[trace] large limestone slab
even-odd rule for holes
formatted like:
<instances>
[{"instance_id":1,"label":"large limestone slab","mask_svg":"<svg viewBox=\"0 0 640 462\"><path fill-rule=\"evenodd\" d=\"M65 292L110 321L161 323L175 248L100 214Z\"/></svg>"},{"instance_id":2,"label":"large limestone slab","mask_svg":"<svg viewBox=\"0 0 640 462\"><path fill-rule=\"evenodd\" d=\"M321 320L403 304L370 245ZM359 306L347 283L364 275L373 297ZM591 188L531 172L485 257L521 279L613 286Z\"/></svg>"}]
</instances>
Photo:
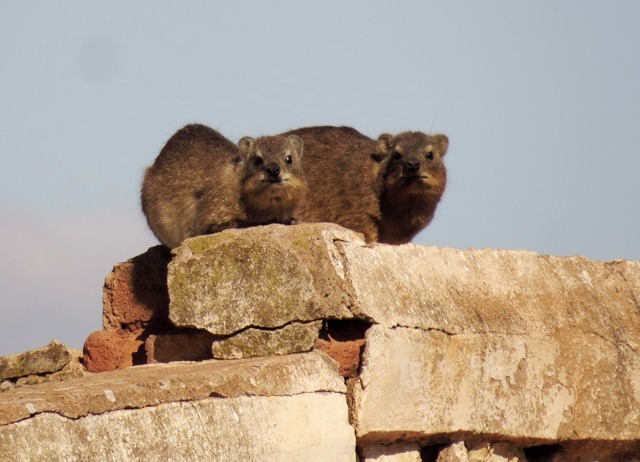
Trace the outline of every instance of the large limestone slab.
<instances>
[{"instance_id":1,"label":"large limestone slab","mask_svg":"<svg viewBox=\"0 0 640 462\"><path fill-rule=\"evenodd\" d=\"M248 327L276 328L294 321L307 322L329 317L346 318L352 317L349 307L353 302L346 282L342 260L334 241L343 240L365 244L359 235L334 225L299 225L293 226L271 225L240 230L234 229L186 240L177 250L168 272L168 283L170 298L169 317L176 326L206 329L216 335L229 335Z\"/></svg>"},{"instance_id":2,"label":"large limestone slab","mask_svg":"<svg viewBox=\"0 0 640 462\"><path fill-rule=\"evenodd\" d=\"M291 396L255 397L242 396L228 399L210 398L195 401L175 402L133 410L119 410L100 415L91 415L75 420L51 413L40 414L31 419L0 428L0 451L3 461L94 461L117 460L156 461L160 460L175 461L219 460L230 461L355 461L355 439L352 428L348 422L344 394L317 392Z\"/></svg>"},{"instance_id":3,"label":"large limestone slab","mask_svg":"<svg viewBox=\"0 0 640 462\"><path fill-rule=\"evenodd\" d=\"M392 442L400 438L426 440L444 435L499 436L506 440L553 441L614 441L636 447L640 437L640 358L635 350L590 332L568 329L546 338L498 333L464 334L449 335L441 332L410 328L388 328L378 325L368 330L360 380L354 387L354 419L360 442Z\"/></svg>"},{"instance_id":4,"label":"large limestone slab","mask_svg":"<svg viewBox=\"0 0 640 462\"><path fill-rule=\"evenodd\" d=\"M97 374L82 378L13 389L1 394L0 426L26 419L41 413L55 413L68 418L75 419L91 414L100 414L117 410L139 408L176 401L205 399L211 396L234 397L247 395L258 396L283 396L320 391L344 394L347 388L337 370L337 364L324 353L311 353L252 359L217 361L213 360L197 363L186 362L148 365Z\"/></svg>"},{"instance_id":5,"label":"large limestone slab","mask_svg":"<svg viewBox=\"0 0 640 462\"><path fill-rule=\"evenodd\" d=\"M545 256L526 251L484 250L463 250L427 247L410 244L400 246L376 245L365 247L353 243L339 242L339 246L346 262L347 274L355 293L354 314L366 316L385 326L405 326L440 330L450 333L496 332L508 334L545 336L558 329L571 328L600 335L619 343L625 343L634 348L640 348L640 263L627 261L608 263L588 260L582 257L559 257Z\"/></svg>"},{"instance_id":6,"label":"large limestone slab","mask_svg":"<svg viewBox=\"0 0 640 462\"><path fill-rule=\"evenodd\" d=\"M337 371L337 365L326 354L314 352L269 358L147 365L56 383L41 384L2 393L0 412L0 453L3 461L97 460L185 460L304 460L355 461L355 434L349 423L344 383Z\"/></svg>"},{"instance_id":7,"label":"large limestone slab","mask_svg":"<svg viewBox=\"0 0 640 462\"><path fill-rule=\"evenodd\" d=\"M302 224L295 226L274 225L234 230L187 240L179 249L169 268L170 318L178 326L204 328L216 335L229 335L248 327L277 328L292 322L307 322L323 318L346 319L354 317L391 327L402 326L441 330L451 334L490 332L509 334L547 336L559 329L570 328L599 335L632 348L640 348L640 262L598 262L579 257L552 257L524 251L442 249L409 244L398 246L379 244L366 245L358 234L332 224Z\"/></svg>"}]
</instances>

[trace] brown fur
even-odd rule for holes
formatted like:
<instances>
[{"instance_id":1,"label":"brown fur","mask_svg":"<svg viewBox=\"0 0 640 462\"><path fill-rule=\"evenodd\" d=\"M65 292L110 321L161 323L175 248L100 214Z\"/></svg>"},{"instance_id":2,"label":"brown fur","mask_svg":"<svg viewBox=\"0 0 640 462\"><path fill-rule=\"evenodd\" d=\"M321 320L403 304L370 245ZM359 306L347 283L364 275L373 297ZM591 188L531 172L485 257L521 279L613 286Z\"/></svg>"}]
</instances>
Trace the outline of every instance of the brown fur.
<instances>
[{"instance_id":1,"label":"brown fur","mask_svg":"<svg viewBox=\"0 0 640 462\"><path fill-rule=\"evenodd\" d=\"M313 222L333 222L364 234L366 241L399 244L408 242L432 220L436 208L446 186L446 169L442 160L447 148L449 139L444 135L429 136L419 132L407 132L394 136L382 134L377 142L351 128L323 126L303 128L284 133L299 135L305 142L305 155L302 163L307 176L309 192L299 205L297 216L300 221Z\"/></svg>"},{"instance_id":2,"label":"brown fur","mask_svg":"<svg viewBox=\"0 0 640 462\"><path fill-rule=\"evenodd\" d=\"M437 206L445 190L447 179L447 173L443 159L448 147L448 139L444 134L429 135L419 132L405 132L395 136L384 134L379 137L379 151L388 155L386 170L384 176L384 187L380 202L382 217L379 228L379 241L391 244L401 244L411 241L415 235L427 226L433 218Z\"/></svg>"},{"instance_id":3,"label":"brown fur","mask_svg":"<svg viewBox=\"0 0 640 462\"><path fill-rule=\"evenodd\" d=\"M241 140L238 147L215 130L200 124L191 124L177 131L168 141L152 165L145 172L141 194L142 209L151 229L159 240L170 249L176 247L186 238L213 233L230 228L272 223L290 223L296 206L306 190L306 182L301 169L302 141L296 137L263 137L256 140L246 137ZM292 162L285 162L288 156Z\"/></svg>"},{"instance_id":4,"label":"brown fur","mask_svg":"<svg viewBox=\"0 0 640 462\"><path fill-rule=\"evenodd\" d=\"M371 154L376 152L379 143L348 127L311 127L298 129L284 134L295 134L303 139L305 144L305 154L302 162L308 182L308 194L300 203L296 216L302 222L332 222L364 234L366 241L378 241L378 225L381 218L379 199L382 192L381 184L375 180L379 177L382 164L371 159Z\"/></svg>"}]
</instances>

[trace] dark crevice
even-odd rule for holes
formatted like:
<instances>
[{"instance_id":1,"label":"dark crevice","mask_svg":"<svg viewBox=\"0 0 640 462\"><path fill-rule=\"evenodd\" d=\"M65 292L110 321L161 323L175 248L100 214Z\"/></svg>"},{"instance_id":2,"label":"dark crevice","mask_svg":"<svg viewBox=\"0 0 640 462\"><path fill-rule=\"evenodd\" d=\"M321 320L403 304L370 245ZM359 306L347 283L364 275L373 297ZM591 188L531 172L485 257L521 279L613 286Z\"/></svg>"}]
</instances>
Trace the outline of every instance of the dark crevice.
<instances>
[{"instance_id":1,"label":"dark crevice","mask_svg":"<svg viewBox=\"0 0 640 462\"><path fill-rule=\"evenodd\" d=\"M360 373L362 359L365 343L365 335L372 323L358 319L335 320L324 320L319 335L314 348L323 351L334 359L339 365L339 372L345 379L356 378Z\"/></svg>"},{"instance_id":2,"label":"dark crevice","mask_svg":"<svg viewBox=\"0 0 640 462\"><path fill-rule=\"evenodd\" d=\"M133 295L137 303L152 310L151 318L148 324L153 328L161 328L170 326L168 318L168 310L169 300L167 283L168 265L172 258L171 252L165 246L156 246L149 249L148 251L129 260L132 265L132 289Z\"/></svg>"},{"instance_id":3,"label":"dark crevice","mask_svg":"<svg viewBox=\"0 0 640 462\"><path fill-rule=\"evenodd\" d=\"M545 445L531 446L533 447L524 448L524 453L528 462L549 462L553 460L554 456L558 454L562 450L562 446L558 444L543 444Z\"/></svg>"},{"instance_id":4,"label":"dark crevice","mask_svg":"<svg viewBox=\"0 0 640 462\"><path fill-rule=\"evenodd\" d=\"M324 340L331 340L341 342L351 341L365 339L366 331L373 325L370 322L358 319L344 319L342 320L324 320L320 334L320 338Z\"/></svg>"},{"instance_id":5,"label":"dark crevice","mask_svg":"<svg viewBox=\"0 0 640 462\"><path fill-rule=\"evenodd\" d=\"M436 462L439 454L441 450L448 446L441 444L434 444L436 445L425 446L420 449L420 456L422 462Z\"/></svg>"}]
</instances>

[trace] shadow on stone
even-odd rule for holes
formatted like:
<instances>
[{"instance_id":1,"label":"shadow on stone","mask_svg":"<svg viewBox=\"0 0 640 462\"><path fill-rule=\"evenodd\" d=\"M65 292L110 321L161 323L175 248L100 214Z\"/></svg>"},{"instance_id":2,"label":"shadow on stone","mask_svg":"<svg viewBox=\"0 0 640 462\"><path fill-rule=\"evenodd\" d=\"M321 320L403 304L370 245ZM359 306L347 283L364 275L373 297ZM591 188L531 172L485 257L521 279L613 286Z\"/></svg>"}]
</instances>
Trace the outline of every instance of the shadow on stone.
<instances>
[{"instance_id":1,"label":"shadow on stone","mask_svg":"<svg viewBox=\"0 0 640 462\"><path fill-rule=\"evenodd\" d=\"M168 314L169 300L167 284L167 269L172 257L170 252L165 246L156 246L151 248L145 253L131 259L132 269L131 287L134 299L139 305L149 310L148 323L144 330L147 331L151 330L156 331L162 328L172 327L168 320Z\"/></svg>"}]
</instances>

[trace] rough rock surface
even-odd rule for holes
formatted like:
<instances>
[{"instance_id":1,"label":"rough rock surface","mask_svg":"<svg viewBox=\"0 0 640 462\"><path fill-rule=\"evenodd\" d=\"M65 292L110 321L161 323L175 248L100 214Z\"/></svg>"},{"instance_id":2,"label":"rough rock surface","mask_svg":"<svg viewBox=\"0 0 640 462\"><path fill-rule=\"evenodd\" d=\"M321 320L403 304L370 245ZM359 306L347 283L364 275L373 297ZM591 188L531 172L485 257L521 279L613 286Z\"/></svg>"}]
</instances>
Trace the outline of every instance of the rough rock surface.
<instances>
[{"instance_id":1,"label":"rough rock surface","mask_svg":"<svg viewBox=\"0 0 640 462\"><path fill-rule=\"evenodd\" d=\"M534 335L540 337L553 334L560 329L582 330L606 338L619 345L634 349L639 347L640 318L638 314L640 302L640 262L608 263L588 260L582 257L552 257L524 251L484 250L462 250L427 247L410 244L399 246L376 245L369 247L339 243L345 257L347 270L357 301L354 313L369 317L388 327L401 326L440 330L451 334L492 332L510 335Z\"/></svg>"},{"instance_id":2,"label":"rough rock surface","mask_svg":"<svg viewBox=\"0 0 640 462\"><path fill-rule=\"evenodd\" d=\"M283 326L293 321L306 322L328 318L348 318L352 316L348 308L352 304L340 256L334 241L359 239L358 235L336 226L319 227L307 225L290 226L271 225L240 230L234 229L208 236L203 236L187 240L175 251L176 255L169 267L168 282L170 297L169 317L176 326L205 329L215 335L229 335L249 327L275 328Z\"/></svg>"},{"instance_id":3,"label":"rough rock surface","mask_svg":"<svg viewBox=\"0 0 640 462\"><path fill-rule=\"evenodd\" d=\"M210 460L212 453L221 460L312 460L355 460L355 439L353 429L348 423L344 384L333 361L321 352L258 359L149 365L56 383L44 384L3 392L0 413L0 452L5 460Z\"/></svg>"},{"instance_id":4,"label":"rough rock surface","mask_svg":"<svg viewBox=\"0 0 640 462\"><path fill-rule=\"evenodd\" d=\"M640 399L640 360L635 352L588 333L571 330L564 335L542 338L498 333L449 335L438 331L426 331L414 328L388 328L378 325L368 330L359 385L355 389L356 394L354 416L358 436L362 440L393 441L400 436L421 438L455 432L470 435L502 435L511 439L525 438L545 440L606 440L613 436L632 445L639 439Z\"/></svg>"},{"instance_id":5,"label":"rough rock surface","mask_svg":"<svg viewBox=\"0 0 640 462\"><path fill-rule=\"evenodd\" d=\"M324 353L313 353L241 360L194 362L149 365L92 375L81 379L72 379L65 382L55 382L11 390L2 394L2 407L0 411L0 425L19 421L36 414L51 412L73 419L90 414L101 414L112 410L140 408L148 405L176 401L202 399L212 396L229 397L248 395L270 396L322 391L344 393L346 389L343 381L337 372L337 365ZM73 388L76 393L68 393Z\"/></svg>"},{"instance_id":6,"label":"rough rock surface","mask_svg":"<svg viewBox=\"0 0 640 462\"><path fill-rule=\"evenodd\" d=\"M346 417L346 407L342 396L334 394L311 393L292 396L248 397L244 396L230 399L208 398L200 401L174 402L136 410L116 411L100 416L91 415L77 420L70 420L55 414L41 414L28 421L18 423L5 432L0 426L0 448L10 439L13 450L3 457L3 462L68 460L87 461L115 460L126 461L191 461L206 460L242 461L355 461L355 439Z\"/></svg>"},{"instance_id":7,"label":"rough rock surface","mask_svg":"<svg viewBox=\"0 0 640 462\"><path fill-rule=\"evenodd\" d=\"M214 341L212 347L212 356L216 359L237 359L249 357L277 355L304 352L312 350L322 325L322 321L314 321L307 323L294 323L288 324L278 329L262 329L250 328L242 331L228 338Z\"/></svg>"},{"instance_id":8,"label":"rough rock surface","mask_svg":"<svg viewBox=\"0 0 640 462\"><path fill-rule=\"evenodd\" d=\"M365 460L492 461L640 461L640 263L623 261L604 263L577 257L558 258L522 251L440 249L413 245L392 246L364 243L360 235L331 224L304 224L295 226L275 225L228 231L188 240L177 249L168 270L168 284L164 286L169 254L155 249L116 267L105 285L105 351L116 345L108 369L138 362L160 362L211 357L242 357L283 354L312 348L324 351L340 362L340 372L347 380L348 393L339 377L340 391L320 386L290 394L264 391L277 397L307 397L295 404L311 412L315 405L305 399L328 396L348 403L350 422L357 433L359 453ZM169 387L158 381L114 391L115 385L83 386L84 399L98 416L111 414L121 427L137 411L141 419L165 419L165 409L188 416L217 411L207 406L220 398L240 409L240 400L261 394L245 387L262 381L233 372L238 363L259 371L272 361L311 356L307 354L207 362L226 371L220 376L210 371L200 377L188 364L171 363ZM49 401L40 395L7 407L4 398L16 390L3 393L1 412L16 412L22 426L53 424L54 414L67 415L75 395L54 387L49 390L70 407L45 410ZM139 451L132 436L114 430L122 442L113 443L123 455ZM190 392L197 389L179 377L194 374L209 384L201 395ZM110 334L135 340L137 349L129 350L108 338ZM286 382L295 366L287 365L272 379ZM76 417L78 424L98 428L88 414ZM136 397L150 395L152 406L137 406ZM123 369L121 379L147 367ZM224 436L215 433L215 452ZM226 411L217 417L222 423L230 414ZM300 326L314 326L300 334ZM169 429L161 437L171 441ZM199 433L193 441L205 441Z\"/></svg>"},{"instance_id":9,"label":"rough rock surface","mask_svg":"<svg viewBox=\"0 0 640 462\"><path fill-rule=\"evenodd\" d=\"M82 353L78 350L71 349L54 339L50 344L42 348L15 355L0 357L0 391L5 391L17 387L45 382L65 380L71 378L84 376L86 372L81 362Z\"/></svg>"},{"instance_id":10,"label":"rough rock surface","mask_svg":"<svg viewBox=\"0 0 640 462\"><path fill-rule=\"evenodd\" d=\"M503 442L488 443L486 442L475 445L468 450L463 442L456 442L441 450L437 457L436 462L527 462L526 456L522 450L509 443Z\"/></svg>"},{"instance_id":11,"label":"rough rock surface","mask_svg":"<svg viewBox=\"0 0 640 462\"><path fill-rule=\"evenodd\" d=\"M38 375L52 373L62 370L73 359L73 351L61 343L54 339L51 343L42 348L15 355L0 357L0 381L8 379L15 379L32 375Z\"/></svg>"},{"instance_id":12,"label":"rough rock surface","mask_svg":"<svg viewBox=\"0 0 640 462\"><path fill-rule=\"evenodd\" d=\"M377 444L366 446L362 449L363 462L420 462L422 461L420 444L415 443L397 443L388 445L382 444Z\"/></svg>"},{"instance_id":13,"label":"rough rock surface","mask_svg":"<svg viewBox=\"0 0 640 462\"><path fill-rule=\"evenodd\" d=\"M517 251L438 249L409 244L401 246L365 245L358 235L332 225L298 225L235 230L189 240L178 251L169 269L170 317L178 325L206 329L218 336L256 327L269 329L314 319L360 319L374 325L367 334L360 377L354 384L352 418L361 444L392 443L401 438L440 441L444 436L495 435L530 446L561 439L568 448L573 442L617 440L623 451L634 451L640 438L640 383L640 264L632 262L603 263L576 257L559 258Z\"/></svg>"}]
</instances>

